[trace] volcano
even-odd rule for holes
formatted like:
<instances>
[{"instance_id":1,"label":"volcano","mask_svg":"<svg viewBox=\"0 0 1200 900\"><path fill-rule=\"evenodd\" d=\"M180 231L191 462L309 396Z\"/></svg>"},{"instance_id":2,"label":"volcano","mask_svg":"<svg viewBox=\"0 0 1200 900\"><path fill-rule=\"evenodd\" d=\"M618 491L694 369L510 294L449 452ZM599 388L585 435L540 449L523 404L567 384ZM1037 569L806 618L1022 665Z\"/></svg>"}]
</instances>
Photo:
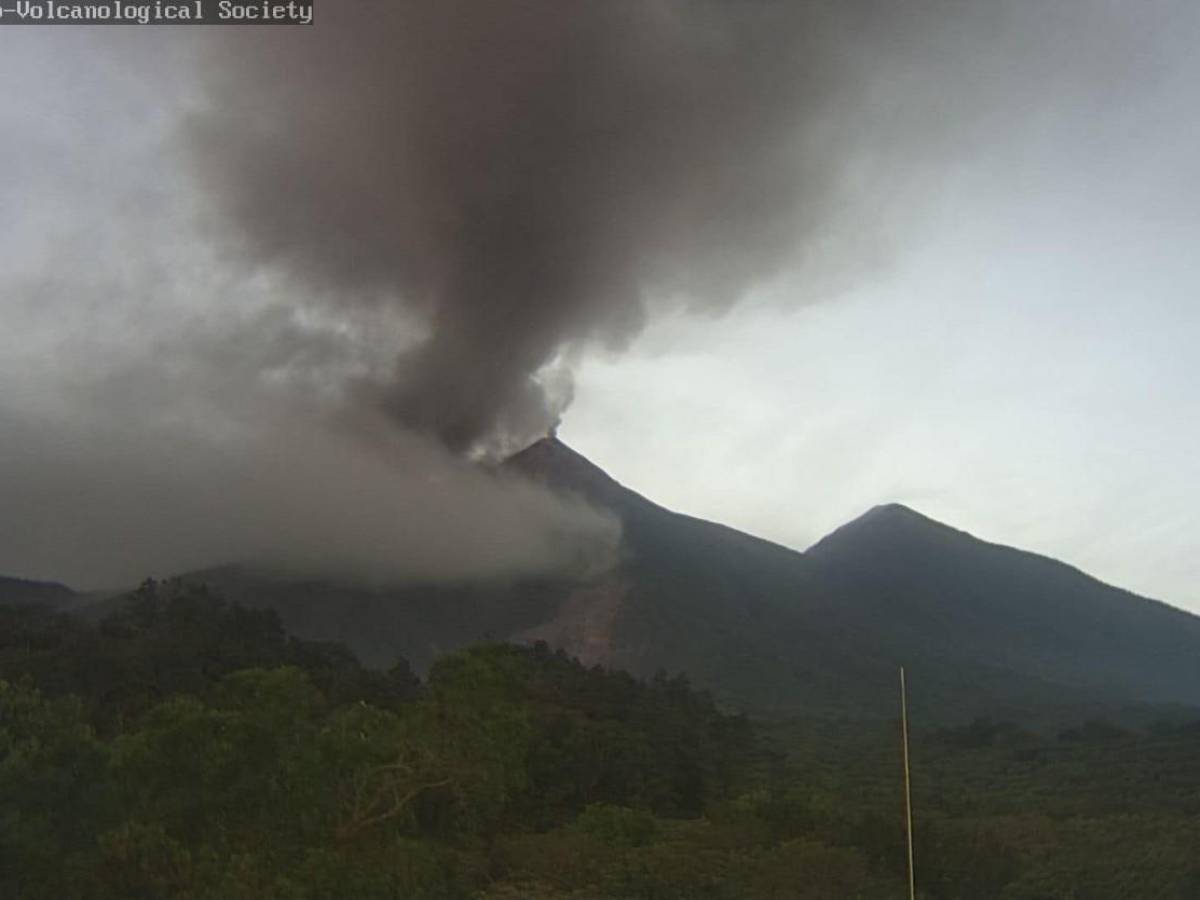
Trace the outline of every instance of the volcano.
<instances>
[{"instance_id":1,"label":"volcano","mask_svg":"<svg viewBox=\"0 0 1200 900\"><path fill-rule=\"evenodd\" d=\"M276 608L288 629L301 638L344 642L370 665L386 666L402 655L419 671L440 653L481 639L546 643L589 664L625 669L642 676L682 672L728 707L760 714L864 719L894 716L897 666L909 672L913 713L931 723L987 714L1028 721L1060 709L1116 709L1152 703L1200 707L1200 618L1109 585L1053 559L986 542L896 504L875 507L802 553L721 525L673 512L623 486L556 438L545 438L502 463L496 477L530 479L613 512L623 524L619 559L609 570L583 578L368 589L320 581L280 582L234 566L192 574L241 604Z\"/></svg>"},{"instance_id":2,"label":"volcano","mask_svg":"<svg viewBox=\"0 0 1200 900\"><path fill-rule=\"evenodd\" d=\"M625 559L620 570L620 599L616 613L606 618L605 663L644 673L656 667L684 671L733 706L765 711L849 718L892 714L897 667L902 663L919 686L916 709L933 720L985 714L1028 720L1041 717L1047 710L1147 703L1200 705L1200 617L1103 583L1066 564L1035 554L986 542L896 503L875 507L801 553L713 523L672 512L623 487L560 441L546 438L509 460L509 466L558 490L572 491L619 514L624 527ZM587 652L574 631L542 629L570 651Z\"/></svg>"}]
</instances>

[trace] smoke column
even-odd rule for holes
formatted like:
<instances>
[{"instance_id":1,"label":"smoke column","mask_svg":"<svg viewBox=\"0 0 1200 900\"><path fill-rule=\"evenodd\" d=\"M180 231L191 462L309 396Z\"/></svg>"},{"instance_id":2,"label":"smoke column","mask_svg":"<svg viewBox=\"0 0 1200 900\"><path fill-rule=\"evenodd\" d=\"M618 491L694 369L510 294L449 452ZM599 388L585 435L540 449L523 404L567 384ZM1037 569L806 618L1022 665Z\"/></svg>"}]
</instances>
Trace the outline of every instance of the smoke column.
<instances>
[{"instance_id":1,"label":"smoke column","mask_svg":"<svg viewBox=\"0 0 1200 900\"><path fill-rule=\"evenodd\" d=\"M453 449L509 448L551 428L570 396L569 383L553 365L589 341L619 348L641 329L649 295L688 297L688 302L718 310L780 265L827 217L836 177L821 136L821 115L845 79L830 48L846 46L832 34L853 24L817 4L662 0L564 3L559 0L326 2L320 6L318 28L222 30L204 55L207 97L188 127L189 150L226 235L248 262L284 267L327 303L393 305L423 322L422 338L399 354L389 378L358 386L362 396L406 426L434 434Z\"/></svg>"},{"instance_id":2,"label":"smoke column","mask_svg":"<svg viewBox=\"0 0 1200 900\"><path fill-rule=\"evenodd\" d=\"M600 347L621 351L662 304L718 314L759 283L786 272L787 302L823 295L876 272L918 235L958 164L982 158L1020 176L1040 141L1070 155L1095 146L1116 111L1192 51L1187 28L1167 27L1185 3L1118 4L927 0L321 0L316 27L118 29L0 29L0 74L28 88L5 96L0 232L0 572L107 585L240 559L360 573L376 580L482 578L565 570L614 546L618 524L596 511L483 476L454 455L500 455L551 429L570 400L572 362Z\"/></svg>"}]
</instances>

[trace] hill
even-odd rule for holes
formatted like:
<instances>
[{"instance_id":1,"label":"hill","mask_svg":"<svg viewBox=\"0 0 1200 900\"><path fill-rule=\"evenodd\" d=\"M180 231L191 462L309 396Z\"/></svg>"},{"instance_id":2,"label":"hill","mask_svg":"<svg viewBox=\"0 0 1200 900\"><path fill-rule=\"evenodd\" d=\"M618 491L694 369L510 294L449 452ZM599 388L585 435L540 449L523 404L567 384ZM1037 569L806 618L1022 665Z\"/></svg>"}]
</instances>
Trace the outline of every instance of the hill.
<instances>
[{"instance_id":1,"label":"hill","mask_svg":"<svg viewBox=\"0 0 1200 900\"><path fill-rule=\"evenodd\" d=\"M43 582L11 577L0 576L0 606L43 605L58 607L70 602L78 596L67 586L54 582Z\"/></svg>"},{"instance_id":2,"label":"hill","mask_svg":"<svg viewBox=\"0 0 1200 900\"><path fill-rule=\"evenodd\" d=\"M980 540L896 504L877 507L823 539L806 553L828 590L852 602L862 615L871 619L891 652L926 660L950 671L960 662L971 661L1102 694L1106 697L1188 704L1200 703L1200 617L1103 583L1057 560Z\"/></svg>"},{"instance_id":3,"label":"hill","mask_svg":"<svg viewBox=\"0 0 1200 900\"><path fill-rule=\"evenodd\" d=\"M683 669L728 702L755 710L823 717L867 718L893 715L897 666L905 664L914 687L914 711L929 721L986 714L1031 721L1148 703L1200 706L1200 618L1102 583L1062 563L1030 553L990 544L896 504L877 507L801 553L710 523L668 511L620 485L562 443L548 438L514 457L509 465L560 490L573 490L618 512L624 525L623 602L611 625L609 660L637 672L656 664Z\"/></svg>"},{"instance_id":4,"label":"hill","mask_svg":"<svg viewBox=\"0 0 1200 900\"><path fill-rule=\"evenodd\" d=\"M670 511L626 488L557 439L544 439L506 461L498 476L531 478L614 511L623 524L622 559L616 568L587 582L550 582L367 589L319 582L279 583L238 568L199 574L237 601L278 609L288 629L305 638L344 641L372 665L384 666L404 655L421 671L440 653L476 640L546 641L585 661L648 675L659 669L686 674L728 706L760 713L825 718L886 718L894 714L895 668L906 664L914 690L914 713L926 721L955 721L986 714L1026 721L1076 718L1142 704L1200 705L1200 619L1111 587L1053 560L984 542L898 505L878 507L801 553L720 525Z\"/></svg>"},{"instance_id":5,"label":"hill","mask_svg":"<svg viewBox=\"0 0 1200 900\"><path fill-rule=\"evenodd\" d=\"M763 725L723 713L681 677L637 680L622 672L585 667L544 645L481 644L438 658L421 683L402 662L385 672L364 668L345 647L289 637L273 611L247 611L204 588L173 580L145 583L94 624L38 604L0 607L0 794L6 801L0 837L0 895L28 898L246 898L559 898L884 898L902 895L907 871L901 815L903 784L894 722L842 722L807 728L786 759L763 741ZM1006 722L977 720L970 725L916 734L911 754L918 889L927 900L1009 900L1057 897L1194 899L1200 889L1200 721L1133 731L1096 721L1046 738Z\"/></svg>"},{"instance_id":6,"label":"hill","mask_svg":"<svg viewBox=\"0 0 1200 900\"><path fill-rule=\"evenodd\" d=\"M557 439L547 437L501 464L497 478L531 478L614 511L624 526L619 564L585 581L515 581L453 585L412 584L382 588L317 581L280 581L240 566L190 574L244 606L276 609L288 631L303 639L344 642L368 664L384 669L403 656L421 673L438 655L476 641L546 642L589 664L624 669L644 677L661 670L685 673L725 706L761 715L831 719L885 719L894 716L897 666L907 666L914 716L923 723L961 722L982 714L1029 723L1078 722L1088 715L1149 720L1172 712L1146 704L1200 707L1200 618L1107 585L1055 560L985 542L898 505L877 507L801 553L712 522L675 513L624 487Z\"/></svg>"}]
</instances>

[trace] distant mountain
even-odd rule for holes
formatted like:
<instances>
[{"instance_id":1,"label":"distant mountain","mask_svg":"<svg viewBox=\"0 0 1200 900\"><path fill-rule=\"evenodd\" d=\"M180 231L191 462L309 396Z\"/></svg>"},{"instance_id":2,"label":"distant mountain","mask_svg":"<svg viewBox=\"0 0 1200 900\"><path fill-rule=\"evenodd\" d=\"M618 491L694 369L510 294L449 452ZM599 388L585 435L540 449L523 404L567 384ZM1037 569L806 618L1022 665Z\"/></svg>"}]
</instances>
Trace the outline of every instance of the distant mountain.
<instances>
[{"instance_id":1,"label":"distant mountain","mask_svg":"<svg viewBox=\"0 0 1200 900\"><path fill-rule=\"evenodd\" d=\"M548 438L514 457L508 465L559 490L573 490L621 515L627 557L620 574L623 591L617 612L609 617L608 663L644 672L657 665L686 671L729 703L760 710L844 717L892 715L895 708L896 669L905 664L914 690L914 709L934 719L990 713L1031 721L1055 709L1081 710L1142 703L1200 705L1200 618L1101 583L1068 566L1039 556L983 542L900 505L878 506L802 554L721 526L673 513L624 488L563 443ZM548 626L541 631L572 647L571 630Z\"/></svg>"},{"instance_id":2,"label":"distant mountain","mask_svg":"<svg viewBox=\"0 0 1200 900\"><path fill-rule=\"evenodd\" d=\"M6 605L15 606L30 604L45 605L58 607L69 603L77 596L73 590L60 583L36 581L18 578L0 576L0 606Z\"/></svg>"},{"instance_id":3,"label":"distant mountain","mask_svg":"<svg viewBox=\"0 0 1200 900\"><path fill-rule=\"evenodd\" d=\"M889 653L920 659L948 669L967 661L1113 697L1193 704L1200 703L1200 617L1108 585L1060 561L980 540L897 504L877 507L826 537L807 552L827 590L855 606L861 615L874 621Z\"/></svg>"},{"instance_id":4,"label":"distant mountain","mask_svg":"<svg viewBox=\"0 0 1200 900\"><path fill-rule=\"evenodd\" d=\"M419 671L442 651L485 638L525 642L543 640L585 661L650 675L659 669L684 673L729 706L760 713L849 719L892 717L896 708L897 667L903 663L909 675L913 714L928 722L958 720L984 714L1031 721L1065 710L1094 712L1141 704L1200 706L1200 618L1109 586L1055 560L987 543L897 505L877 507L801 553L720 525L672 512L626 488L557 439L548 437L503 463L497 477L527 477L614 511L623 524L621 561L611 571L584 581L548 581L371 589L317 581L281 582L235 566L192 574L244 604L276 608L290 631L302 638L346 642L369 664L384 666L404 655Z\"/></svg>"}]
</instances>

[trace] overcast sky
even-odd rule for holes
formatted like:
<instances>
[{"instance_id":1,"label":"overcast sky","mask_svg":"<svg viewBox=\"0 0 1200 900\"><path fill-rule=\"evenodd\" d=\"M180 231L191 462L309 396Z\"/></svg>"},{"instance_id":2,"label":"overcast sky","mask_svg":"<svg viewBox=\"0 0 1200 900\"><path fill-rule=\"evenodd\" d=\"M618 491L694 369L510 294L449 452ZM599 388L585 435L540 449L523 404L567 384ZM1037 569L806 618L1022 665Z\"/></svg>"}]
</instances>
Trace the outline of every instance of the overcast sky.
<instances>
[{"instance_id":1,"label":"overcast sky","mask_svg":"<svg viewBox=\"0 0 1200 900\"><path fill-rule=\"evenodd\" d=\"M575 341L556 366L574 371L574 394L558 434L618 479L668 507L722 522L800 549L877 503L897 501L978 536L1060 558L1110 582L1200 613L1200 352L1200 10L1192 3L1078 1L1044 15L1027 3L1001 34L978 22L911 38L847 102L871 108L848 154L829 228L792 261L746 281L738 304L699 310L684 296L648 297L646 328L621 342ZM287 319L287 354L273 366L263 328L277 336L279 311L292 302L293 274L231 263L198 210L204 198L177 143L183 111L195 109L197 87L188 70L195 41L174 30L109 33L61 28L0 28L0 311L0 492L30 501L31 459L73 441L61 465L87 468L88 453L153 460L164 471L189 455L114 433L228 434L257 425L304 344L304 371L332 384L343 370L368 371L421 337L421 325L371 307L309 306ZM156 548L113 567L93 558L76 565L48 545L60 527L73 554L111 528L93 510L87 527L64 527L72 504L107 502L77 485L66 495L47 488L53 510L33 537L10 501L0 512L0 567L12 574L105 584L136 570L211 561ZM327 446L301 466L307 481L326 461ZM230 471L207 458L195 468L218 480ZM282 400L290 430L298 417L290 388ZM524 546L498 550L527 562L539 554ZM562 512L542 512L540 528L561 525ZM119 492L133 477L103 470ZM177 497L162 486L130 497ZM209 501L197 508L219 520L223 506Z\"/></svg>"},{"instance_id":2,"label":"overcast sky","mask_svg":"<svg viewBox=\"0 0 1200 900\"><path fill-rule=\"evenodd\" d=\"M1075 4L1081 30L1116 13L1111 60L1065 96L1005 93L993 121L878 210L889 226L894 251L878 269L818 305L790 305L787 298L807 290L802 278L783 279L758 292L719 323L681 316L661 320L623 357L588 359L561 435L620 479L669 506L802 548L875 504L896 500L979 537L1061 558L1107 581L1200 613L1200 92L1200 6L1096 2ZM1060 33L1062 59L1071 58L1069 35ZM1139 34L1137 53L1122 43L1129 33Z\"/></svg>"}]
</instances>

